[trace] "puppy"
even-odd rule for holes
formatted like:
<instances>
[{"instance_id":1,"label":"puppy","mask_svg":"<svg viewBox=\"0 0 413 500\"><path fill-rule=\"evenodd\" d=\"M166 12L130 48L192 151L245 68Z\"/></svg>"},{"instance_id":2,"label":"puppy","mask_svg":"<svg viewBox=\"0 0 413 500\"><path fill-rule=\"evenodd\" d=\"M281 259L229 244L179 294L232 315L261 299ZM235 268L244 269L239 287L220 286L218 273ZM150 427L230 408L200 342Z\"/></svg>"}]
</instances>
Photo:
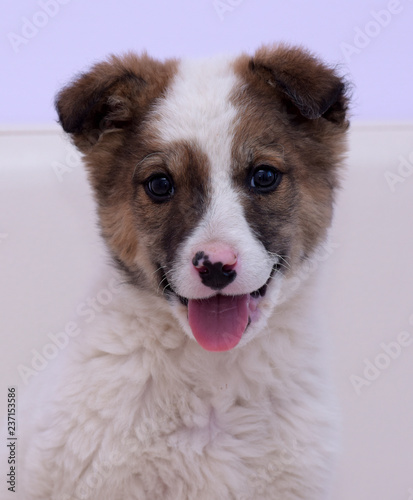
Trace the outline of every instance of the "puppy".
<instances>
[{"instance_id":1,"label":"puppy","mask_svg":"<svg viewBox=\"0 0 413 500\"><path fill-rule=\"evenodd\" d=\"M261 48L253 55L192 61L168 60L162 63L144 54L110 58L78 77L57 95L56 106L61 124L81 152L96 199L101 230L118 276L113 300L63 352L35 412L22 449L20 477L23 498L34 500L317 500L328 498L337 443L336 408L325 363L324 340L315 298L318 272L296 274L315 263L330 225L340 166L346 149L347 111L346 83L333 70L302 49L280 45Z\"/></svg>"}]
</instances>

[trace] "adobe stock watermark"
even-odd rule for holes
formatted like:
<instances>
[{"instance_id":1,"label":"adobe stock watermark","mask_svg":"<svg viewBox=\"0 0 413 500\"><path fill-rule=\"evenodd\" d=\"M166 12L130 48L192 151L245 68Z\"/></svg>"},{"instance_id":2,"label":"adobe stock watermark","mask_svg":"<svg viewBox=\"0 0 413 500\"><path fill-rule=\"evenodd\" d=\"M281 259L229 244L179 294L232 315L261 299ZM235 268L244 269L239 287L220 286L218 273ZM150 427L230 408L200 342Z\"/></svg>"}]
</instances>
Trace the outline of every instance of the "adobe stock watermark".
<instances>
[{"instance_id":1,"label":"adobe stock watermark","mask_svg":"<svg viewBox=\"0 0 413 500\"><path fill-rule=\"evenodd\" d=\"M71 495L65 494L60 495L56 500L92 500L96 498L97 491L104 487L107 478L111 476L116 468L124 467L128 462L130 456L143 454L146 449L154 446L156 439L165 440L165 431L170 428L170 424L176 417L177 409L187 407L188 401L182 396L178 396L177 400L163 408L154 408L153 412L144 412L141 418L140 425L134 428L135 436L123 437L119 438L114 449L113 449L103 457L99 457L95 459L84 473L81 479L76 486L75 490Z\"/></svg>"},{"instance_id":2,"label":"adobe stock watermark","mask_svg":"<svg viewBox=\"0 0 413 500\"><path fill-rule=\"evenodd\" d=\"M65 155L64 162L53 161L51 166L59 182L63 182L64 178L67 174L71 173L77 168L82 165L82 157L81 153L74 148L67 146Z\"/></svg>"},{"instance_id":3,"label":"adobe stock watermark","mask_svg":"<svg viewBox=\"0 0 413 500\"><path fill-rule=\"evenodd\" d=\"M97 490L103 488L106 480L113 472L115 468L124 467L130 455L137 455L143 452L140 439L130 438L119 439L117 448L108 453L105 459L99 458L94 460L77 485L75 491L70 495L63 493L55 500L91 500L95 498ZM274 482L289 466L293 465L305 449L294 439L291 446L285 447L278 458L269 462L267 466L259 469L253 476L254 489L254 493L262 494L265 493L265 486ZM246 493L245 496L240 497L239 500L251 500L251 495ZM171 408L171 415L175 410ZM127 450L126 454L123 450Z\"/></svg>"},{"instance_id":4,"label":"adobe stock watermark","mask_svg":"<svg viewBox=\"0 0 413 500\"><path fill-rule=\"evenodd\" d=\"M340 45L341 53L348 64L351 61L352 57L359 54L368 46L369 46L373 39L377 38L382 32L392 21L394 17L400 15L404 10L404 6L400 0L390 0L384 9L370 11L370 19L361 27L356 25L353 29L354 33L352 43L342 42Z\"/></svg>"},{"instance_id":5,"label":"adobe stock watermark","mask_svg":"<svg viewBox=\"0 0 413 500\"><path fill-rule=\"evenodd\" d=\"M407 158L401 155L398 156L398 160L397 173L393 171L388 170L384 173L384 177L388 185L391 192L396 192L396 186L405 182L409 177L413 176L413 150Z\"/></svg>"},{"instance_id":6,"label":"adobe stock watermark","mask_svg":"<svg viewBox=\"0 0 413 500\"><path fill-rule=\"evenodd\" d=\"M243 0L214 0L213 3L214 8L221 22L224 21L226 14L232 12L240 5L245 1Z\"/></svg>"},{"instance_id":7,"label":"adobe stock watermark","mask_svg":"<svg viewBox=\"0 0 413 500\"><path fill-rule=\"evenodd\" d=\"M67 141L65 145L66 152L65 157L63 162L59 161L52 161L51 166L59 182L63 182L65 176L75 171L79 167L83 165L83 156L81 152L68 141ZM91 146L95 145L105 134L111 132L105 126L106 122L103 118L99 124L99 128L93 129L89 131L86 137Z\"/></svg>"},{"instance_id":8,"label":"adobe stock watermark","mask_svg":"<svg viewBox=\"0 0 413 500\"><path fill-rule=\"evenodd\" d=\"M406 331L401 331L393 341L379 343L380 351L372 358L365 358L363 361L364 367L361 375L352 374L350 377L350 381L358 397L361 393L363 388L371 386L372 383L379 378L384 371L388 369L391 364L402 355L402 351L413 344L413 335ZM409 324L413 327L413 313L409 319Z\"/></svg>"},{"instance_id":9,"label":"adobe stock watermark","mask_svg":"<svg viewBox=\"0 0 413 500\"><path fill-rule=\"evenodd\" d=\"M27 385L29 380L47 367L49 362L57 357L61 351L66 348L71 340L79 335L82 331L82 323L89 324L94 321L97 313L103 311L104 308L112 302L114 298L120 291L117 281L114 278L109 281L107 285L98 292L95 297L89 297L77 306L76 312L80 319L77 321L68 321L62 330L56 333L50 333L47 335L50 341L39 350L31 349L32 357L29 366L22 364L17 365L17 370L24 384Z\"/></svg>"},{"instance_id":10,"label":"adobe stock watermark","mask_svg":"<svg viewBox=\"0 0 413 500\"><path fill-rule=\"evenodd\" d=\"M300 445L296 439L294 439L291 445L282 449L280 454L277 458L270 461L266 467L258 470L254 476L254 481L256 484L256 492L259 494L265 494L265 484L271 485L278 476L282 475L285 470L296 462L298 458L306 449Z\"/></svg>"},{"instance_id":11,"label":"adobe stock watermark","mask_svg":"<svg viewBox=\"0 0 413 500\"><path fill-rule=\"evenodd\" d=\"M76 485L74 490L71 494L65 493L61 493L53 500L93 500L96 496L96 490L102 488L107 477L113 474L114 469L125 465L125 455L119 448L111 451L105 459L99 458L93 461L84 473ZM120 441L122 447L129 452L134 452L139 453L139 449L134 441L130 440Z\"/></svg>"},{"instance_id":12,"label":"adobe stock watermark","mask_svg":"<svg viewBox=\"0 0 413 500\"><path fill-rule=\"evenodd\" d=\"M284 447L281 451L278 457L272 460L264 467L259 468L252 476L252 487L253 491L247 492L238 500L251 500L255 494L262 495L266 493L267 486L273 484L276 479L285 472L288 467L292 466L303 453L305 451L305 447L301 445L296 439L293 439L290 445Z\"/></svg>"},{"instance_id":13,"label":"adobe stock watermark","mask_svg":"<svg viewBox=\"0 0 413 500\"><path fill-rule=\"evenodd\" d=\"M55 175L59 182L63 182L66 175L72 173L79 167L83 165L83 154L68 141L65 146L66 152L65 157L63 161L54 161L51 163L51 167ZM106 126L106 120L102 119L98 128L90 130L85 137L92 148L106 133L109 133L116 129L108 129Z\"/></svg>"},{"instance_id":14,"label":"adobe stock watermark","mask_svg":"<svg viewBox=\"0 0 413 500\"><path fill-rule=\"evenodd\" d=\"M68 4L72 0L40 0L36 3L40 8L29 18L24 16L21 20L22 22L19 33L13 32L8 32L7 37L15 53L19 52L23 46L27 45L31 39L35 38L37 35L49 22L53 18L60 12L61 6Z\"/></svg>"},{"instance_id":15,"label":"adobe stock watermark","mask_svg":"<svg viewBox=\"0 0 413 500\"><path fill-rule=\"evenodd\" d=\"M334 251L340 247L340 245L331 241L328 241L320 246L309 260L304 261L300 268L288 279L284 286L283 292L277 297L277 301L283 301L289 298L299 287L306 280L319 268L321 264L329 259L333 255ZM280 264L281 266L285 265L281 260Z\"/></svg>"},{"instance_id":16,"label":"adobe stock watermark","mask_svg":"<svg viewBox=\"0 0 413 500\"><path fill-rule=\"evenodd\" d=\"M103 488L105 483L106 479L112 475L115 469L126 465L125 457L133 453L139 454L140 450L136 440L130 439L119 439L118 448L113 450L104 458L96 458L83 473L82 477L75 486L74 490L71 494L62 493L54 499L57 500L91 500L95 499L97 490ZM121 450L128 450L127 454Z\"/></svg>"}]
</instances>

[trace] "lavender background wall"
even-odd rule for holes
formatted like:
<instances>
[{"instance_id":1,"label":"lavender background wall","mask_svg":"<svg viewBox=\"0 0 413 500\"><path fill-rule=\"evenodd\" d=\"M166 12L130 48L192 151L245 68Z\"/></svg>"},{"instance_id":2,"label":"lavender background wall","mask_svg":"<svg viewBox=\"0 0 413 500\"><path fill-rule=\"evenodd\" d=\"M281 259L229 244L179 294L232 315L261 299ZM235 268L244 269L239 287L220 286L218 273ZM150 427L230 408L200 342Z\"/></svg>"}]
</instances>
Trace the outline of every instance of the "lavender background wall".
<instances>
[{"instance_id":1,"label":"lavender background wall","mask_svg":"<svg viewBox=\"0 0 413 500\"><path fill-rule=\"evenodd\" d=\"M252 51L264 42L284 41L305 45L331 63L340 64L342 71L355 83L353 113L353 119L360 121L408 121L413 119L413 100L411 96L413 65L413 0L407 0L323 0L310 2L306 0L181 0L177 1L95 0L3 0L0 21L1 87L0 125L18 124L49 124L57 119L53 107L53 98L57 90L77 72L86 69L90 64L103 58L109 53L120 53L130 49L138 51L145 49L152 55L162 58L170 56L205 56L217 53L237 53L241 50Z\"/></svg>"}]
</instances>

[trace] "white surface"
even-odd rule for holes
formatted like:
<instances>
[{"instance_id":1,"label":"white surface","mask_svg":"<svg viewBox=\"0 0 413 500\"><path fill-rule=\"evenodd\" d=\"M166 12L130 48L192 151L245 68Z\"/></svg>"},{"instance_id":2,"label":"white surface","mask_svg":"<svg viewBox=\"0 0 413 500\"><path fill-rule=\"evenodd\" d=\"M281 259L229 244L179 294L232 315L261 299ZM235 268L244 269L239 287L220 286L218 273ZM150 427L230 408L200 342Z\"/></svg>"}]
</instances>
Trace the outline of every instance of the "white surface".
<instances>
[{"instance_id":1,"label":"white surface","mask_svg":"<svg viewBox=\"0 0 413 500\"><path fill-rule=\"evenodd\" d=\"M337 207L333 238L333 252L327 260L327 283L325 305L335 349L334 360L336 382L343 410L343 455L337 476L334 500L412 500L413 482L413 344L401 347L400 353L379 376L357 394L351 382L353 374L364 378L365 359L373 361L383 350L380 344L394 342L403 330L413 337L413 125L358 125L351 130L351 151ZM0 132L0 297L1 301L0 330L0 420L6 417L6 387L12 385L24 390L24 384L18 373L18 365L30 366L35 348L39 351L50 341L48 334L62 331L72 319L81 323L75 309L89 297L93 297L92 288L106 260L95 223L94 206L79 157L56 129ZM412 173L391 190L384 176L386 171L397 173L401 155L412 164ZM0 437L0 445L5 446L4 437Z\"/></svg>"}]
</instances>

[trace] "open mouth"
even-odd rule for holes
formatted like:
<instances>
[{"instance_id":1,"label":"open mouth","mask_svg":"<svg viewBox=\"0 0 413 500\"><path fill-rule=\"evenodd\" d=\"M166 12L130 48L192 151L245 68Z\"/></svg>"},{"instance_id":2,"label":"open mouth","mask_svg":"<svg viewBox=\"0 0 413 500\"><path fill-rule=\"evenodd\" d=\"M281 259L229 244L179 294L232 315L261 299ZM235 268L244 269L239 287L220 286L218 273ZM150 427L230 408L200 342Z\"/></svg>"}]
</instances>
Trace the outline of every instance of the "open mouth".
<instances>
[{"instance_id":1,"label":"open mouth","mask_svg":"<svg viewBox=\"0 0 413 500\"><path fill-rule=\"evenodd\" d=\"M193 299L188 301L188 321L193 334L198 343L205 349L209 351L226 351L235 347L240 341L245 331L253 320L253 316L258 316L257 306L258 300L249 294L230 296L218 294L206 299L199 300Z\"/></svg>"},{"instance_id":2,"label":"open mouth","mask_svg":"<svg viewBox=\"0 0 413 500\"><path fill-rule=\"evenodd\" d=\"M180 302L188 308L188 322L195 339L205 350L218 352L227 351L233 348L238 344L249 325L259 317L258 305L261 298L265 295L269 283L276 269L274 268L265 284L257 290L250 293L239 295L227 295L217 294L205 299L188 299L177 294L168 283L167 291L179 298Z\"/></svg>"}]
</instances>

